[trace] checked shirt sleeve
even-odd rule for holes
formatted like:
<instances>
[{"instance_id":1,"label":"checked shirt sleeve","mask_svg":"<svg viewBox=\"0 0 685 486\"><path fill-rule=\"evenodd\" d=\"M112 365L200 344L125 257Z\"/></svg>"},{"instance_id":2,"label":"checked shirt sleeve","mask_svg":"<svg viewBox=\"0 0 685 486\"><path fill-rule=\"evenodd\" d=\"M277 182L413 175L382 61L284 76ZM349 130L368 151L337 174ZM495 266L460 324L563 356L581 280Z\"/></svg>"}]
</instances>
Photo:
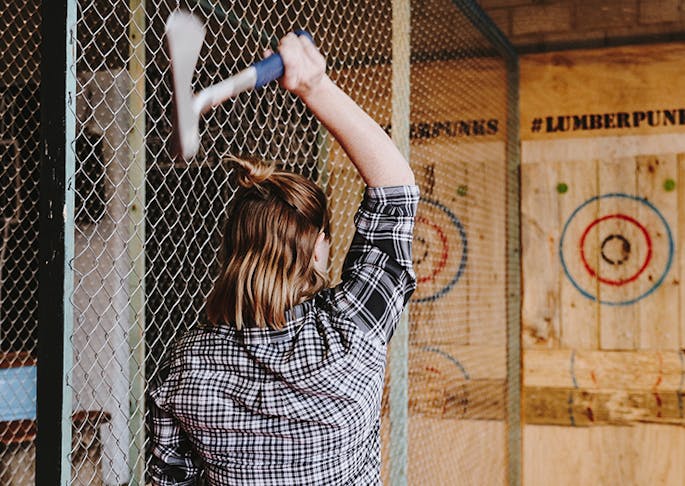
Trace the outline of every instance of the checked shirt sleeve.
<instances>
[{"instance_id":1,"label":"checked shirt sleeve","mask_svg":"<svg viewBox=\"0 0 685 486\"><path fill-rule=\"evenodd\" d=\"M156 403L155 399L158 389L153 389L150 393L150 398L148 402L148 417L150 429L151 449L151 459L149 468L153 486L186 486L195 485L201 470L194 455L193 450L186 435L175 418Z\"/></svg>"},{"instance_id":2,"label":"checked shirt sleeve","mask_svg":"<svg viewBox=\"0 0 685 486\"><path fill-rule=\"evenodd\" d=\"M416 287L416 280L412 265L412 239L415 215L419 198L418 186L397 186L393 187L367 187L361 206L355 217L356 232L343 266L342 283L333 291L337 308L349 317L362 331L373 334L387 343L392 336L402 311Z\"/></svg>"}]
</instances>

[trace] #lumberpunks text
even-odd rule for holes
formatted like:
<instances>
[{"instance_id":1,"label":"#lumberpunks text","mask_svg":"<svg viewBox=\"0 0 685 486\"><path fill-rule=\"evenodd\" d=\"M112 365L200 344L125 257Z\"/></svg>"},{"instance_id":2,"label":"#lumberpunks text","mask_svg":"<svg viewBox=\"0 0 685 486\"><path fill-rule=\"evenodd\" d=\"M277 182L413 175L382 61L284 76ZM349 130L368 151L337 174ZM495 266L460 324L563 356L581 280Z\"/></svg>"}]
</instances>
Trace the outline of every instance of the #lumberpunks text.
<instances>
[{"instance_id":1,"label":"#lumberpunks text","mask_svg":"<svg viewBox=\"0 0 685 486\"><path fill-rule=\"evenodd\" d=\"M685 125L685 108L676 108L674 109L652 110L644 110L628 112L619 112L584 114L537 117L532 120L531 131L535 133L543 132L548 133L582 131L652 127L681 126Z\"/></svg>"}]
</instances>

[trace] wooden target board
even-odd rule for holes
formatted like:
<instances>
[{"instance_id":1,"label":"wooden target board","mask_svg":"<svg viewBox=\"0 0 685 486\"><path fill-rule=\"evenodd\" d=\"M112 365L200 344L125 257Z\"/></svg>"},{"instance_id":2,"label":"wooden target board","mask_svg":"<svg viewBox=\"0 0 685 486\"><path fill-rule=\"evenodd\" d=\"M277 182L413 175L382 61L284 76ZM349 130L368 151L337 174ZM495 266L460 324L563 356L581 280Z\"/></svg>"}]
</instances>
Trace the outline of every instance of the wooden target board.
<instances>
[{"instance_id":1,"label":"wooden target board","mask_svg":"<svg viewBox=\"0 0 685 486\"><path fill-rule=\"evenodd\" d=\"M546 484L553 473L560 484L577 484L580 470L583 484L634 482L650 476L655 484L682 484L684 479L679 460L685 440L685 380L685 287L682 283L685 276L685 147L685 43L665 44L523 56L521 63L522 213L522 288L523 400L524 432L530 446L524 449L524 469L529 484ZM623 458L647 458L656 448L663 452L658 475L643 475L657 460L634 461ZM559 470L571 457L576 465ZM641 424L641 434L633 433L635 424Z\"/></svg>"},{"instance_id":2,"label":"wooden target board","mask_svg":"<svg viewBox=\"0 0 685 486\"><path fill-rule=\"evenodd\" d=\"M680 121L681 101L678 94L685 88L684 77L670 75L685 72L685 44L555 54L528 56L522 64L522 132L523 343L529 349L572 348L618 350L647 349L678 349L684 345L681 280L682 266L682 207L681 154L685 152L685 117ZM628 124L604 123L618 116L632 120ZM591 130L588 120L601 118L603 125ZM578 120L575 126L562 120ZM614 75L621 65L621 76Z\"/></svg>"},{"instance_id":3,"label":"wooden target board","mask_svg":"<svg viewBox=\"0 0 685 486\"><path fill-rule=\"evenodd\" d=\"M504 144L500 142L464 143L458 145L447 141L436 141L431 143L416 143L412 145L412 158L415 174L422 194L416 221L414 241L414 263L418 286L410 304L410 318L412 325L411 342L419 346L464 345L489 345L503 352L506 345L504 257L505 251L504 225L505 191L491 192L489 186L504 187Z\"/></svg>"}]
</instances>

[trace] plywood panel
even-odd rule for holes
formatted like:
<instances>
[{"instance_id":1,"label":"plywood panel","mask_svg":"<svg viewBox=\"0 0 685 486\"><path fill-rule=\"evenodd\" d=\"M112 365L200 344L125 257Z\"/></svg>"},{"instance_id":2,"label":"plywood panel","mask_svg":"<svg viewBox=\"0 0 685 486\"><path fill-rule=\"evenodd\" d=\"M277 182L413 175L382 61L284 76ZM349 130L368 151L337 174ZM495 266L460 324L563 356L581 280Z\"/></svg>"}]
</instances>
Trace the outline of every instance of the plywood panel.
<instances>
[{"instance_id":1,"label":"plywood panel","mask_svg":"<svg viewBox=\"0 0 685 486\"><path fill-rule=\"evenodd\" d=\"M646 200L639 207L639 222L644 225L650 238L651 258L645 271L646 275L645 286L642 295L646 296L639 301L639 316L638 320L639 338L638 346L642 349L679 349L679 298L677 268L673 264L678 246L677 223L678 219L677 192L673 190L666 190L665 184L668 179L675 181L677 177L677 155L673 155L643 156L637 158L638 195Z\"/></svg>"},{"instance_id":2,"label":"plywood panel","mask_svg":"<svg viewBox=\"0 0 685 486\"><path fill-rule=\"evenodd\" d=\"M685 138L681 133L672 134L636 135L615 136L596 138L536 140L522 142L521 147L522 156L521 163L524 164L550 162L571 162L580 160L607 159L605 160L627 157L634 157L649 154L657 154L666 152L681 153L685 151Z\"/></svg>"},{"instance_id":3,"label":"plywood panel","mask_svg":"<svg viewBox=\"0 0 685 486\"><path fill-rule=\"evenodd\" d=\"M548 486L552 477L554 486L576 486L580 485L605 486L621 485L636 486L648 485L669 486L685 484L685 469L682 465L682 458L685 453L685 428L662 425L637 425L633 427L619 427L615 426L583 428L526 425L523 430L524 484L528 486Z\"/></svg>"},{"instance_id":4,"label":"plywood panel","mask_svg":"<svg viewBox=\"0 0 685 486\"><path fill-rule=\"evenodd\" d=\"M411 342L415 344L472 344L504 347L506 330L505 274L504 201L504 168L501 158L504 153L504 144L496 142L458 145L438 140L412 144L412 166L422 194L417 217L414 244L414 260L418 283L418 288L410 304L410 316L412 325Z\"/></svg>"},{"instance_id":5,"label":"plywood panel","mask_svg":"<svg viewBox=\"0 0 685 486\"><path fill-rule=\"evenodd\" d=\"M601 485L684 484L685 420L684 400L685 354L681 350L685 342L685 258L681 249L685 231L685 197L680 187L685 176L685 157L679 155L685 145L685 110L680 99L685 85L685 43L668 44L524 56L521 61L521 82L523 297L523 357L524 467L523 477L525 485ZM544 187L551 193L558 182L567 183L568 190L553 201L528 192ZM560 245L558 268L547 255L549 234L556 235ZM660 283L668 255L668 227L673 239L673 265ZM558 277L559 298L554 302L553 281L548 272ZM557 213L557 228L548 222L551 213ZM557 342L549 339L558 327Z\"/></svg>"},{"instance_id":6,"label":"plywood panel","mask_svg":"<svg viewBox=\"0 0 685 486\"><path fill-rule=\"evenodd\" d=\"M481 162L473 162L469 164L469 183L467 190L470 197L467 209L470 233L468 285L469 293L469 319L471 330L468 342L473 345L484 345L506 347L506 273L506 229L505 218L506 198L504 178L504 146L499 158Z\"/></svg>"},{"instance_id":7,"label":"plywood panel","mask_svg":"<svg viewBox=\"0 0 685 486\"><path fill-rule=\"evenodd\" d=\"M522 343L525 348L558 348L560 331L559 310L559 276L561 271L558 255L558 246L560 234L558 200L555 189L558 182L558 172L555 164L529 164L522 167L521 233L522 237Z\"/></svg>"},{"instance_id":8,"label":"plywood panel","mask_svg":"<svg viewBox=\"0 0 685 486\"><path fill-rule=\"evenodd\" d=\"M433 419L424 417L412 417L410 421L409 484L418 485L452 486L456 484L467 486L506 485L506 429L504 421L482 421Z\"/></svg>"},{"instance_id":9,"label":"plywood panel","mask_svg":"<svg viewBox=\"0 0 685 486\"><path fill-rule=\"evenodd\" d=\"M550 486L550 478L554 478L554 486L600 485L596 480L597 471L591 468L592 453L589 449L590 445L590 433L593 429L546 426L526 425L522 429L523 457L523 466L522 470L523 482L524 486Z\"/></svg>"},{"instance_id":10,"label":"plywood panel","mask_svg":"<svg viewBox=\"0 0 685 486\"><path fill-rule=\"evenodd\" d=\"M503 420L505 415L506 377L506 347L467 346L443 345L441 346L412 346L410 350L409 369L410 392L409 408L412 416L418 415L445 418L488 419Z\"/></svg>"},{"instance_id":11,"label":"plywood panel","mask_svg":"<svg viewBox=\"0 0 685 486\"><path fill-rule=\"evenodd\" d=\"M682 132L685 118L680 94L685 91L685 65L682 61L685 51L685 43L672 43L659 45L622 47L590 50L558 52L524 56L521 61L520 77L521 89L521 136L523 140L533 140L586 137L603 137L621 134L670 133Z\"/></svg>"},{"instance_id":12,"label":"plywood panel","mask_svg":"<svg viewBox=\"0 0 685 486\"><path fill-rule=\"evenodd\" d=\"M560 274L560 346L564 348L597 349L599 337L599 307L596 299L591 299L579 292L576 286L586 289L593 289L596 296L597 281L589 274L582 270L578 272ZM572 230L564 233L563 229L578 207L597 194L597 162L593 160L576 162L563 162L558 164L559 170L558 180L561 186L557 188L561 226L564 239L561 243L564 256L563 263L576 269L583 267L578 255L577 235Z\"/></svg>"},{"instance_id":13,"label":"plywood panel","mask_svg":"<svg viewBox=\"0 0 685 486\"><path fill-rule=\"evenodd\" d=\"M456 484L467 486L495 486L507 484L506 473L506 423L501 421L480 421L449 419L439 419L424 417L411 417L410 422L408 485L452 486ZM389 425L387 421L382 424L381 433L383 438L382 461L382 476L383 484L390 484L389 469L390 463L389 450L387 446L389 437Z\"/></svg>"},{"instance_id":14,"label":"plywood panel","mask_svg":"<svg viewBox=\"0 0 685 486\"><path fill-rule=\"evenodd\" d=\"M631 258L625 258L622 254L622 246L615 250L607 258L607 245L614 246L621 243L615 236L635 231L632 224L616 216L626 213L625 205L630 204L630 200L623 197L608 197L597 200L597 212L594 220L587 218L584 228L589 229L593 223L597 223L588 234L588 240L592 239L586 247L587 259L598 280L596 297L604 304L600 306L600 348L605 349L634 349L638 343L637 314L634 305L608 305L607 302L618 303L628 300L626 286L618 284L638 272L640 258L639 249L634 248L631 253ZM637 190L636 181L636 164L634 158L621 158L610 160L599 161L599 195L616 194L635 195ZM616 264L609 263L608 258Z\"/></svg>"}]
</instances>

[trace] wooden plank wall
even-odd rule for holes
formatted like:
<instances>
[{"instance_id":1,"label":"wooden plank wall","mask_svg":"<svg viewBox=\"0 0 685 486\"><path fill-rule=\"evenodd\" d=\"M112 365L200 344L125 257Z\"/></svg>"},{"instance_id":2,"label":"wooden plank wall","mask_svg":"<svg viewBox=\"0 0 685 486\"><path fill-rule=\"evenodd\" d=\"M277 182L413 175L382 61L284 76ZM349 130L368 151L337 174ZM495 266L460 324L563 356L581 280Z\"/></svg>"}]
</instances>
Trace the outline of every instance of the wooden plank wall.
<instances>
[{"instance_id":1,"label":"wooden plank wall","mask_svg":"<svg viewBox=\"0 0 685 486\"><path fill-rule=\"evenodd\" d=\"M501 61L482 62L478 71L464 62L446 61L412 64L411 161L422 196L417 217L414 244L414 264L419 284L409 308L410 317L409 402L409 480L410 484L506 484L506 394L505 191L505 135L506 97L505 74ZM333 247L331 276L337 278L353 231L352 219L363 187L340 148L332 141L328 187L332 218ZM378 66L331 74L382 126L390 124L390 67ZM384 440L384 466L388 465L387 444ZM383 428L387 438L387 415Z\"/></svg>"},{"instance_id":2,"label":"wooden plank wall","mask_svg":"<svg viewBox=\"0 0 685 486\"><path fill-rule=\"evenodd\" d=\"M684 390L685 376L685 285L681 284L685 271L685 101L685 43L523 56L521 63L522 209L522 307L524 450L524 485L554 485L685 484L685 468L682 464L685 442Z\"/></svg>"}]
</instances>

